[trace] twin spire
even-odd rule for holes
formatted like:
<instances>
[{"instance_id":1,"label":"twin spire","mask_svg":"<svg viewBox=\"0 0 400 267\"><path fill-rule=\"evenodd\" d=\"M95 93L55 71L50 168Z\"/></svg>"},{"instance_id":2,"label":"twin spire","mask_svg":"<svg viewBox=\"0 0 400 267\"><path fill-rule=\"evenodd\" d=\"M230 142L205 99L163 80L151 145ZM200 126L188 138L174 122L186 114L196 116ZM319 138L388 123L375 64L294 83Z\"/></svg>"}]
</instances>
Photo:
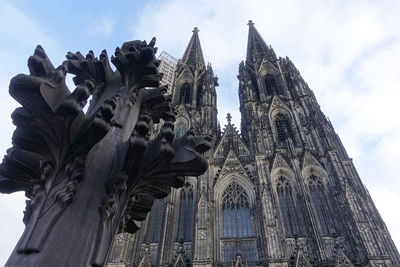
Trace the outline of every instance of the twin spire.
<instances>
[{"instance_id":1,"label":"twin spire","mask_svg":"<svg viewBox=\"0 0 400 267\"><path fill-rule=\"evenodd\" d=\"M276 60L276 56L272 48L269 46L267 44L258 32L254 26L254 22L250 19L248 23L249 27L246 60L247 63L250 63L254 61L254 57L259 54L263 54L267 56L269 60L274 61ZM182 62L184 63L192 69L205 69L205 63L201 47L198 33L199 31L197 27L194 27L192 36L182 58Z\"/></svg>"}]
</instances>

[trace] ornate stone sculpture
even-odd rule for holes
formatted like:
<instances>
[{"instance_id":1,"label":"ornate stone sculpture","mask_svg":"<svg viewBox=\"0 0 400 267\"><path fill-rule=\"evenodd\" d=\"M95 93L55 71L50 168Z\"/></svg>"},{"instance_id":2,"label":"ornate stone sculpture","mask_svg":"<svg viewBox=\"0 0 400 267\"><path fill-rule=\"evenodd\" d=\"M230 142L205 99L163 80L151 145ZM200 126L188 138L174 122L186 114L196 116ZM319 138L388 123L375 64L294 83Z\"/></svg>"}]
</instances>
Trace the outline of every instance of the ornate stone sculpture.
<instances>
[{"instance_id":1,"label":"ornate stone sculpture","mask_svg":"<svg viewBox=\"0 0 400 267\"><path fill-rule=\"evenodd\" d=\"M140 227L139 221L144 220L155 198L166 197L171 187L182 187L184 175L200 176L207 168L207 163L200 154L208 150L210 146L208 137L194 137L191 130L179 138L174 138L173 122L175 117L170 108L170 97L165 95L166 88L158 88L161 75L157 69L159 63L155 58L155 38L149 43L139 41L125 42L110 59L118 70L112 71L105 49L97 60L91 50L85 57L78 52L67 54L67 61L55 69L42 47L38 46L28 61L30 75L19 74L10 81L10 93L22 106L14 111L11 118L17 127L12 138L13 147L9 149L0 167L0 193L24 191L29 198L23 220L27 227L6 265L7 266L103 266L113 239L118 231L136 232ZM151 140L149 132L152 124L161 120L165 121L157 137ZM71 93L64 82L67 73L74 74L75 90ZM87 113L82 110L90 96L92 96Z\"/></svg>"}]
</instances>

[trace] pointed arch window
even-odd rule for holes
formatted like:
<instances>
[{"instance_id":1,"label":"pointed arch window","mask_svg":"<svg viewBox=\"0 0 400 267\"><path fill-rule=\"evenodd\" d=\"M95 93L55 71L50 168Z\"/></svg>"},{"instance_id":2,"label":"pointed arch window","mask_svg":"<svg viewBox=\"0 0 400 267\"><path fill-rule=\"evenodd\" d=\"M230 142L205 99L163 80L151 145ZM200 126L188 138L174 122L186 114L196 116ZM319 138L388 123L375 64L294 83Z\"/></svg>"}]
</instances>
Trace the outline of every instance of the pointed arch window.
<instances>
[{"instance_id":1,"label":"pointed arch window","mask_svg":"<svg viewBox=\"0 0 400 267\"><path fill-rule=\"evenodd\" d=\"M291 138L293 139L292 131L290 125L288 118L284 115L282 114L278 114L275 118L275 126L276 128L278 141L280 145L286 146L286 139L290 137Z\"/></svg>"},{"instance_id":2,"label":"pointed arch window","mask_svg":"<svg viewBox=\"0 0 400 267\"><path fill-rule=\"evenodd\" d=\"M247 193L244 190L238 183L232 181L225 190L223 194L222 200L223 232L223 237L232 238L245 237L249 237L253 235L252 225L251 222L250 205Z\"/></svg>"},{"instance_id":3,"label":"pointed arch window","mask_svg":"<svg viewBox=\"0 0 400 267\"><path fill-rule=\"evenodd\" d=\"M282 176L277 179L276 184L276 188L280 210L281 217L283 224L286 238L287 237L301 236L298 217L297 215L295 203L291 186L289 180L285 177Z\"/></svg>"},{"instance_id":4,"label":"pointed arch window","mask_svg":"<svg viewBox=\"0 0 400 267\"><path fill-rule=\"evenodd\" d=\"M191 87L188 83L186 83L181 87L180 94L180 103L186 104L190 103L190 99Z\"/></svg>"},{"instance_id":5,"label":"pointed arch window","mask_svg":"<svg viewBox=\"0 0 400 267\"><path fill-rule=\"evenodd\" d=\"M147 241L153 243L157 243L159 242L161 238L162 226L164 221L164 217L166 198L162 199L156 199L153 204L153 206L150 213L148 226L147 237Z\"/></svg>"},{"instance_id":6,"label":"pointed arch window","mask_svg":"<svg viewBox=\"0 0 400 267\"><path fill-rule=\"evenodd\" d=\"M180 211L179 224L178 241L192 241L193 239L194 216L194 189L192 184L186 183L182 189L180 195Z\"/></svg>"},{"instance_id":7,"label":"pointed arch window","mask_svg":"<svg viewBox=\"0 0 400 267\"><path fill-rule=\"evenodd\" d=\"M330 207L329 202L326 195L323 182L321 178L314 175L311 175L308 180L308 186L310 193L311 198L320 227L323 236L330 236L337 233L336 232Z\"/></svg>"}]
</instances>

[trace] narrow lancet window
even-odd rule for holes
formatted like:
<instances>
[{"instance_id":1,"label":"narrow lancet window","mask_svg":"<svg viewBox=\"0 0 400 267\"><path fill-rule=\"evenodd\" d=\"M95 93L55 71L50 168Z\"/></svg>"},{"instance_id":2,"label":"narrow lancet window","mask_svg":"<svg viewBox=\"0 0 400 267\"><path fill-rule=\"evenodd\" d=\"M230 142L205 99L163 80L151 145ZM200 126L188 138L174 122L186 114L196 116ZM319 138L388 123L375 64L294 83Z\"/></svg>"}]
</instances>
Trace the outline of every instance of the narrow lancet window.
<instances>
[{"instance_id":1,"label":"narrow lancet window","mask_svg":"<svg viewBox=\"0 0 400 267\"><path fill-rule=\"evenodd\" d=\"M185 83L181 88L180 93L180 103L186 104L190 103L190 96L191 88L189 84Z\"/></svg>"},{"instance_id":2,"label":"narrow lancet window","mask_svg":"<svg viewBox=\"0 0 400 267\"><path fill-rule=\"evenodd\" d=\"M266 95L269 96L273 95L276 91L276 81L274 76L270 74L267 74L265 78Z\"/></svg>"},{"instance_id":3,"label":"narrow lancet window","mask_svg":"<svg viewBox=\"0 0 400 267\"><path fill-rule=\"evenodd\" d=\"M286 139L290 137L291 138L293 139L293 137L289 121L286 116L285 116L282 114L278 114L275 118L275 125L277 133L277 137L279 144L285 146L286 142Z\"/></svg>"},{"instance_id":4,"label":"narrow lancet window","mask_svg":"<svg viewBox=\"0 0 400 267\"><path fill-rule=\"evenodd\" d=\"M282 176L277 179L276 186L281 217L283 224L286 237L293 237L301 235L300 228L298 224L299 222L296 210L295 201L293 195L292 189L290 183L288 179Z\"/></svg>"},{"instance_id":5,"label":"narrow lancet window","mask_svg":"<svg viewBox=\"0 0 400 267\"><path fill-rule=\"evenodd\" d=\"M187 182L182 189L180 195L180 208L179 227L178 240L187 242L193 240L194 215L194 192L193 185Z\"/></svg>"},{"instance_id":6,"label":"narrow lancet window","mask_svg":"<svg viewBox=\"0 0 400 267\"><path fill-rule=\"evenodd\" d=\"M315 214L319 223L321 231L323 236L330 236L337 233L336 232L329 203L324 189L324 185L321 179L315 175L311 175L308 180L308 185L312 202L315 209Z\"/></svg>"},{"instance_id":7,"label":"narrow lancet window","mask_svg":"<svg viewBox=\"0 0 400 267\"><path fill-rule=\"evenodd\" d=\"M161 237L162 227L164 220L164 215L166 198L162 199L158 199L154 201L153 206L151 210L149 219L147 237L147 241L153 243L157 243L159 242Z\"/></svg>"}]
</instances>

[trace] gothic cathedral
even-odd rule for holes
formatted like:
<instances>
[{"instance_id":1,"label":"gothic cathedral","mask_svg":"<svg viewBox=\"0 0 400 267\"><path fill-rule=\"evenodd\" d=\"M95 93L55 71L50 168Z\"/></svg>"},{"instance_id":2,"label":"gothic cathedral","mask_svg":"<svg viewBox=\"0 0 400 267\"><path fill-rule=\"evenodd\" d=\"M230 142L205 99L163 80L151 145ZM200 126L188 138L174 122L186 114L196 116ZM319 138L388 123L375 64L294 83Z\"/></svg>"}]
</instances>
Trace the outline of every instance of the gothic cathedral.
<instances>
[{"instance_id":1,"label":"gothic cathedral","mask_svg":"<svg viewBox=\"0 0 400 267\"><path fill-rule=\"evenodd\" d=\"M176 110L175 135L181 135L191 127L197 134L212 135L214 147L205 155L209 163L208 171L200 177L186 177L185 187L173 191L167 198L156 201L141 230L133 235L124 233L117 236L109 258L109 266L316 266L400 266L400 257L387 229L331 123L322 112L313 93L289 58L278 58L271 47L267 45L250 20L246 60L239 64L239 93L241 117L241 130L239 134L228 113L227 124L221 131L217 119L216 90L218 81L210 64L205 64L196 27L181 60L177 62L172 90L172 100Z\"/></svg>"}]
</instances>

